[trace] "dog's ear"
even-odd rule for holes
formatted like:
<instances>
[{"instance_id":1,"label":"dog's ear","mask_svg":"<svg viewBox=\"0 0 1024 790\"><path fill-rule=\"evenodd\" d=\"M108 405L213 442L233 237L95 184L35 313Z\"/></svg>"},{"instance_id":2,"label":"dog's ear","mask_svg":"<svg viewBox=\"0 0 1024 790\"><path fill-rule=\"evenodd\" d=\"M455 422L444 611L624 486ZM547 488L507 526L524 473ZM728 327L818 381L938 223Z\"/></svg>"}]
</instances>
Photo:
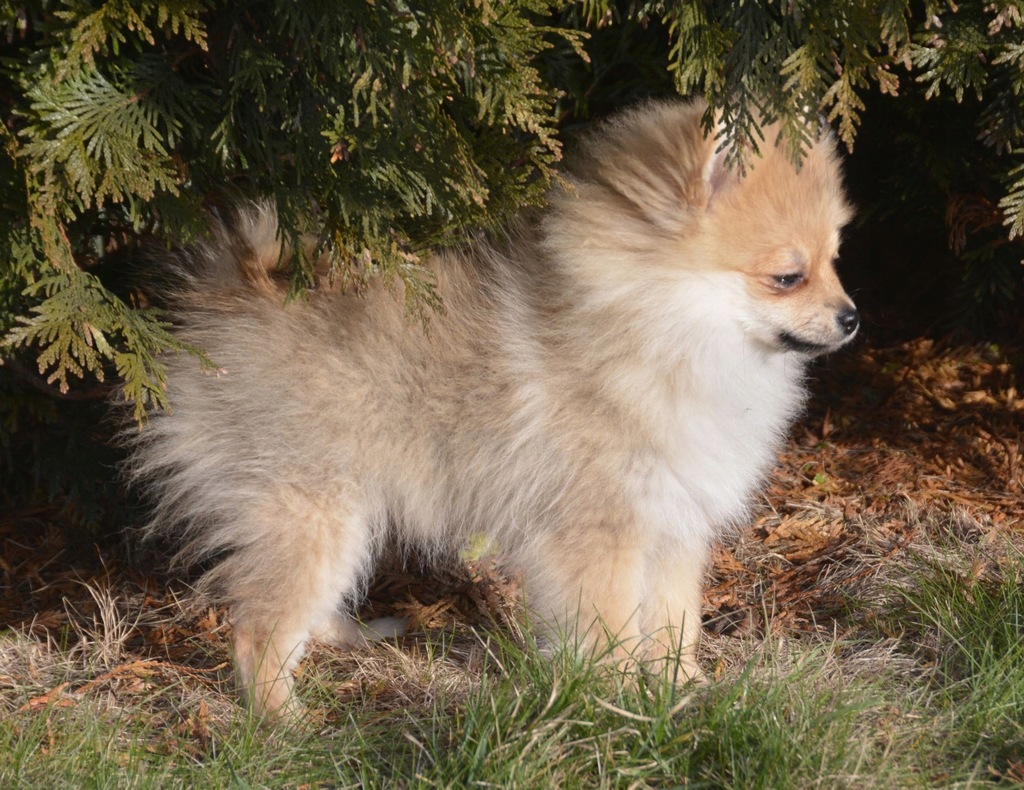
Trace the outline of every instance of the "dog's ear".
<instances>
[{"instance_id":1,"label":"dog's ear","mask_svg":"<svg viewBox=\"0 0 1024 790\"><path fill-rule=\"evenodd\" d=\"M739 182L740 174L728 166L727 161L731 147L728 142L723 141L712 152L704 167L703 176L705 182L709 188L709 193L712 198L731 186Z\"/></svg>"},{"instance_id":2,"label":"dog's ear","mask_svg":"<svg viewBox=\"0 0 1024 790\"><path fill-rule=\"evenodd\" d=\"M736 166L736 159L733 155L736 144L735 140L725 133L724 125L719 121L716 125L710 155L704 165L703 178L708 188L709 203L726 191L733 188L741 182L744 174L742 166Z\"/></svg>"}]
</instances>

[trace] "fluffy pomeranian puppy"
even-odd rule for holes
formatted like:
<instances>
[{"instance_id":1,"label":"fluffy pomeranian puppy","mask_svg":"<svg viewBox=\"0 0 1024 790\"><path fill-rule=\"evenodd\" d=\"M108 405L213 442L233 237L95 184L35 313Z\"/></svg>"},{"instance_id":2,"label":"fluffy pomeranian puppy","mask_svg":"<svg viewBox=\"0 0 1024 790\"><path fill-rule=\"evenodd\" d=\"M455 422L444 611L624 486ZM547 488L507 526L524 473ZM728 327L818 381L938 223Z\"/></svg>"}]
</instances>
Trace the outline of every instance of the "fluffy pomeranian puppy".
<instances>
[{"instance_id":1,"label":"fluffy pomeranian puppy","mask_svg":"<svg viewBox=\"0 0 1024 790\"><path fill-rule=\"evenodd\" d=\"M431 552L485 532L523 574L528 606L552 632L598 654L610 649L611 660L692 677L701 623L701 583L711 543L743 518L804 398L805 366L813 356L838 349L855 335L860 321L834 270L842 226L850 219L834 142L823 131L799 169L768 143L741 174L728 168L720 142L702 131L703 102L646 105L606 122L583 146L577 163L539 217L523 221L503 242L482 241L428 260L445 308L423 326L407 317L403 288L376 283L357 295L324 286L290 303L275 276L283 247L272 209L244 209L207 244L178 257L173 312L183 339L204 349L219 368L214 374L186 355L168 357L170 413L158 414L135 438L130 471L152 494L155 516L150 528L178 538L185 561L210 561L201 587L231 607L237 677L253 708L263 715L291 710L292 674L311 636L351 645L370 635L351 617L351 608L387 534Z\"/></svg>"}]
</instances>

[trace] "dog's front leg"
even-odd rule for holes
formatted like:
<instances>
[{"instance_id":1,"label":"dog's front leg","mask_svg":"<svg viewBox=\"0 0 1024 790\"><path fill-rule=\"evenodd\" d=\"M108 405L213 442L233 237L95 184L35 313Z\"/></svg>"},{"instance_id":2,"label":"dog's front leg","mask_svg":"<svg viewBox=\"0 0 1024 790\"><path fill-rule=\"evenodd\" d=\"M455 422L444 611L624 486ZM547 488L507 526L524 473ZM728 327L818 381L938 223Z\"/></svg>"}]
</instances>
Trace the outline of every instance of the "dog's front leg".
<instances>
[{"instance_id":1,"label":"dog's front leg","mask_svg":"<svg viewBox=\"0 0 1024 790\"><path fill-rule=\"evenodd\" d=\"M642 628L645 635L645 654L648 670L657 675L666 674L679 685L699 677L701 673L697 661L697 649L701 635L703 578L708 559L708 548L703 545L690 545L674 540L664 540L654 546L648 557L647 575L648 589L643 611Z\"/></svg>"},{"instance_id":2,"label":"dog's front leg","mask_svg":"<svg viewBox=\"0 0 1024 790\"><path fill-rule=\"evenodd\" d=\"M527 588L528 602L542 620L560 632L559 636L576 647L582 654L612 663L624 671L632 670L637 662L641 638L640 619L644 582L644 550L632 534L602 522L589 528L576 528L543 539L535 545L535 558L527 563Z\"/></svg>"}]
</instances>

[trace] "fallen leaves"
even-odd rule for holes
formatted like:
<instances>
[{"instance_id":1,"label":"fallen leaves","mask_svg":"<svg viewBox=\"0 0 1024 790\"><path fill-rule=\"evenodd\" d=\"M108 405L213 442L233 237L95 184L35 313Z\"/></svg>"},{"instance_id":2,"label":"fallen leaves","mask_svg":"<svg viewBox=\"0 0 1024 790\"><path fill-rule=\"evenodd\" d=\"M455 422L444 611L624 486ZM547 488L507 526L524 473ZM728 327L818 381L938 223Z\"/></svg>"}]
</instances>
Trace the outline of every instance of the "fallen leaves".
<instances>
[{"instance_id":1,"label":"fallen leaves","mask_svg":"<svg viewBox=\"0 0 1024 790\"><path fill-rule=\"evenodd\" d=\"M840 517L829 517L825 512L805 511L786 516L777 524L765 527L764 545L768 550L782 555L788 562L797 563L815 558L828 551L844 537L844 520Z\"/></svg>"},{"instance_id":2,"label":"fallen leaves","mask_svg":"<svg viewBox=\"0 0 1024 790\"><path fill-rule=\"evenodd\" d=\"M46 707L53 705L64 707L72 706L94 691L116 682L122 693L139 693L151 687L152 682L163 677L178 679L183 676L199 676L218 672L228 667L228 662L223 662L213 667L205 668L198 668L150 659L139 659L129 661L90 680L73 687L72 682L64 682L42 694L34 696L19 708L19 712Z\"/></svg>"}]
</instances>

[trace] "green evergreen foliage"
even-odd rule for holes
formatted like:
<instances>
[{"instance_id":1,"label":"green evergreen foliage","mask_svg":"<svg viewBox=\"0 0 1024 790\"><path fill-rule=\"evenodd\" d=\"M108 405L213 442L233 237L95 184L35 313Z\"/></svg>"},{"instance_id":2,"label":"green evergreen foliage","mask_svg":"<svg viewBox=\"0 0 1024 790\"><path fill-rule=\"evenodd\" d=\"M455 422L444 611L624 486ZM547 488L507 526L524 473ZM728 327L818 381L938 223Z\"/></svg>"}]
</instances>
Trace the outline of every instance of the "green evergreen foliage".
<instances>
[{"instance_id":1,"label":"green evergreen foliage","mask_svg":"<svg viewBox=\"0 0 1024 790\"><path fill-rule=\"evenodd\" d=\"M548 11L546 0L467 5L459 2L338 4L327 13L321 3L224 3L113 0L109 2L31 2L9 7L0 19L6 39L3 216L0 227L14 280L30 308L7 317L6 349L33 348L40 373L65 392L70 378L90 373L102 379L104 364L113 363L130 399L163 405L157 352L176 343L152 313L134 311L89 275L90 264L148 234L174 244L202 232L201 204L229 185L241 195L273 195L292 241L299 233L315 233L343 276L400 275L419 304L433 298L417 259L424 247L458 240L465 229L480 227L542 196L560 150L550 112L555 91L542 82L533 60L558 34L574 40L579 34L547 28L533 21ZM297 290L310 275L308 270L295 273Z\"/></svg>"},{"instance_id":2,"label":"green evergreen foliage","mask_svg":"<svg viewBox=\"0 0 1024 790\"><path fill-rule=\"evenodd\" d=\"M438 307L420 259L427 247L458 243L480 229L495 228L520 207L541 201L560 157L561 133L639 97L674 91L706 94L741 153L762 144L756 121L778 120L795 160L807 143L802 117L823 113L852 147L871 92L903 97L920 84L929 100L976 103L974 129L988 152L998 218L1000 255L1024 236L1024 2L909 3L905 0L845 0L841 3L702 0L583 0L565 5L549 0L361 0L327 5L306 0L7 0L0 7L0 363L0 385L14 392L117 386L141 418L147 408L165 406L159 353L181 348L156 311L96 275L135 259L140 246L182 245L204 234L208 210L247 197L271 198L277 204L288 244L312 233L342 282L356 287L370 277L401 278L413 313ZM1012 298L1022 292L1020 271L1001 267L1000 288ZM311 262L299 255L292 276L296 296L312 278ZM24 403L18 399L0 404L0 418L13 425ZM987 274L984 255L972 271Z\"/></svg>"}]
</instances>

